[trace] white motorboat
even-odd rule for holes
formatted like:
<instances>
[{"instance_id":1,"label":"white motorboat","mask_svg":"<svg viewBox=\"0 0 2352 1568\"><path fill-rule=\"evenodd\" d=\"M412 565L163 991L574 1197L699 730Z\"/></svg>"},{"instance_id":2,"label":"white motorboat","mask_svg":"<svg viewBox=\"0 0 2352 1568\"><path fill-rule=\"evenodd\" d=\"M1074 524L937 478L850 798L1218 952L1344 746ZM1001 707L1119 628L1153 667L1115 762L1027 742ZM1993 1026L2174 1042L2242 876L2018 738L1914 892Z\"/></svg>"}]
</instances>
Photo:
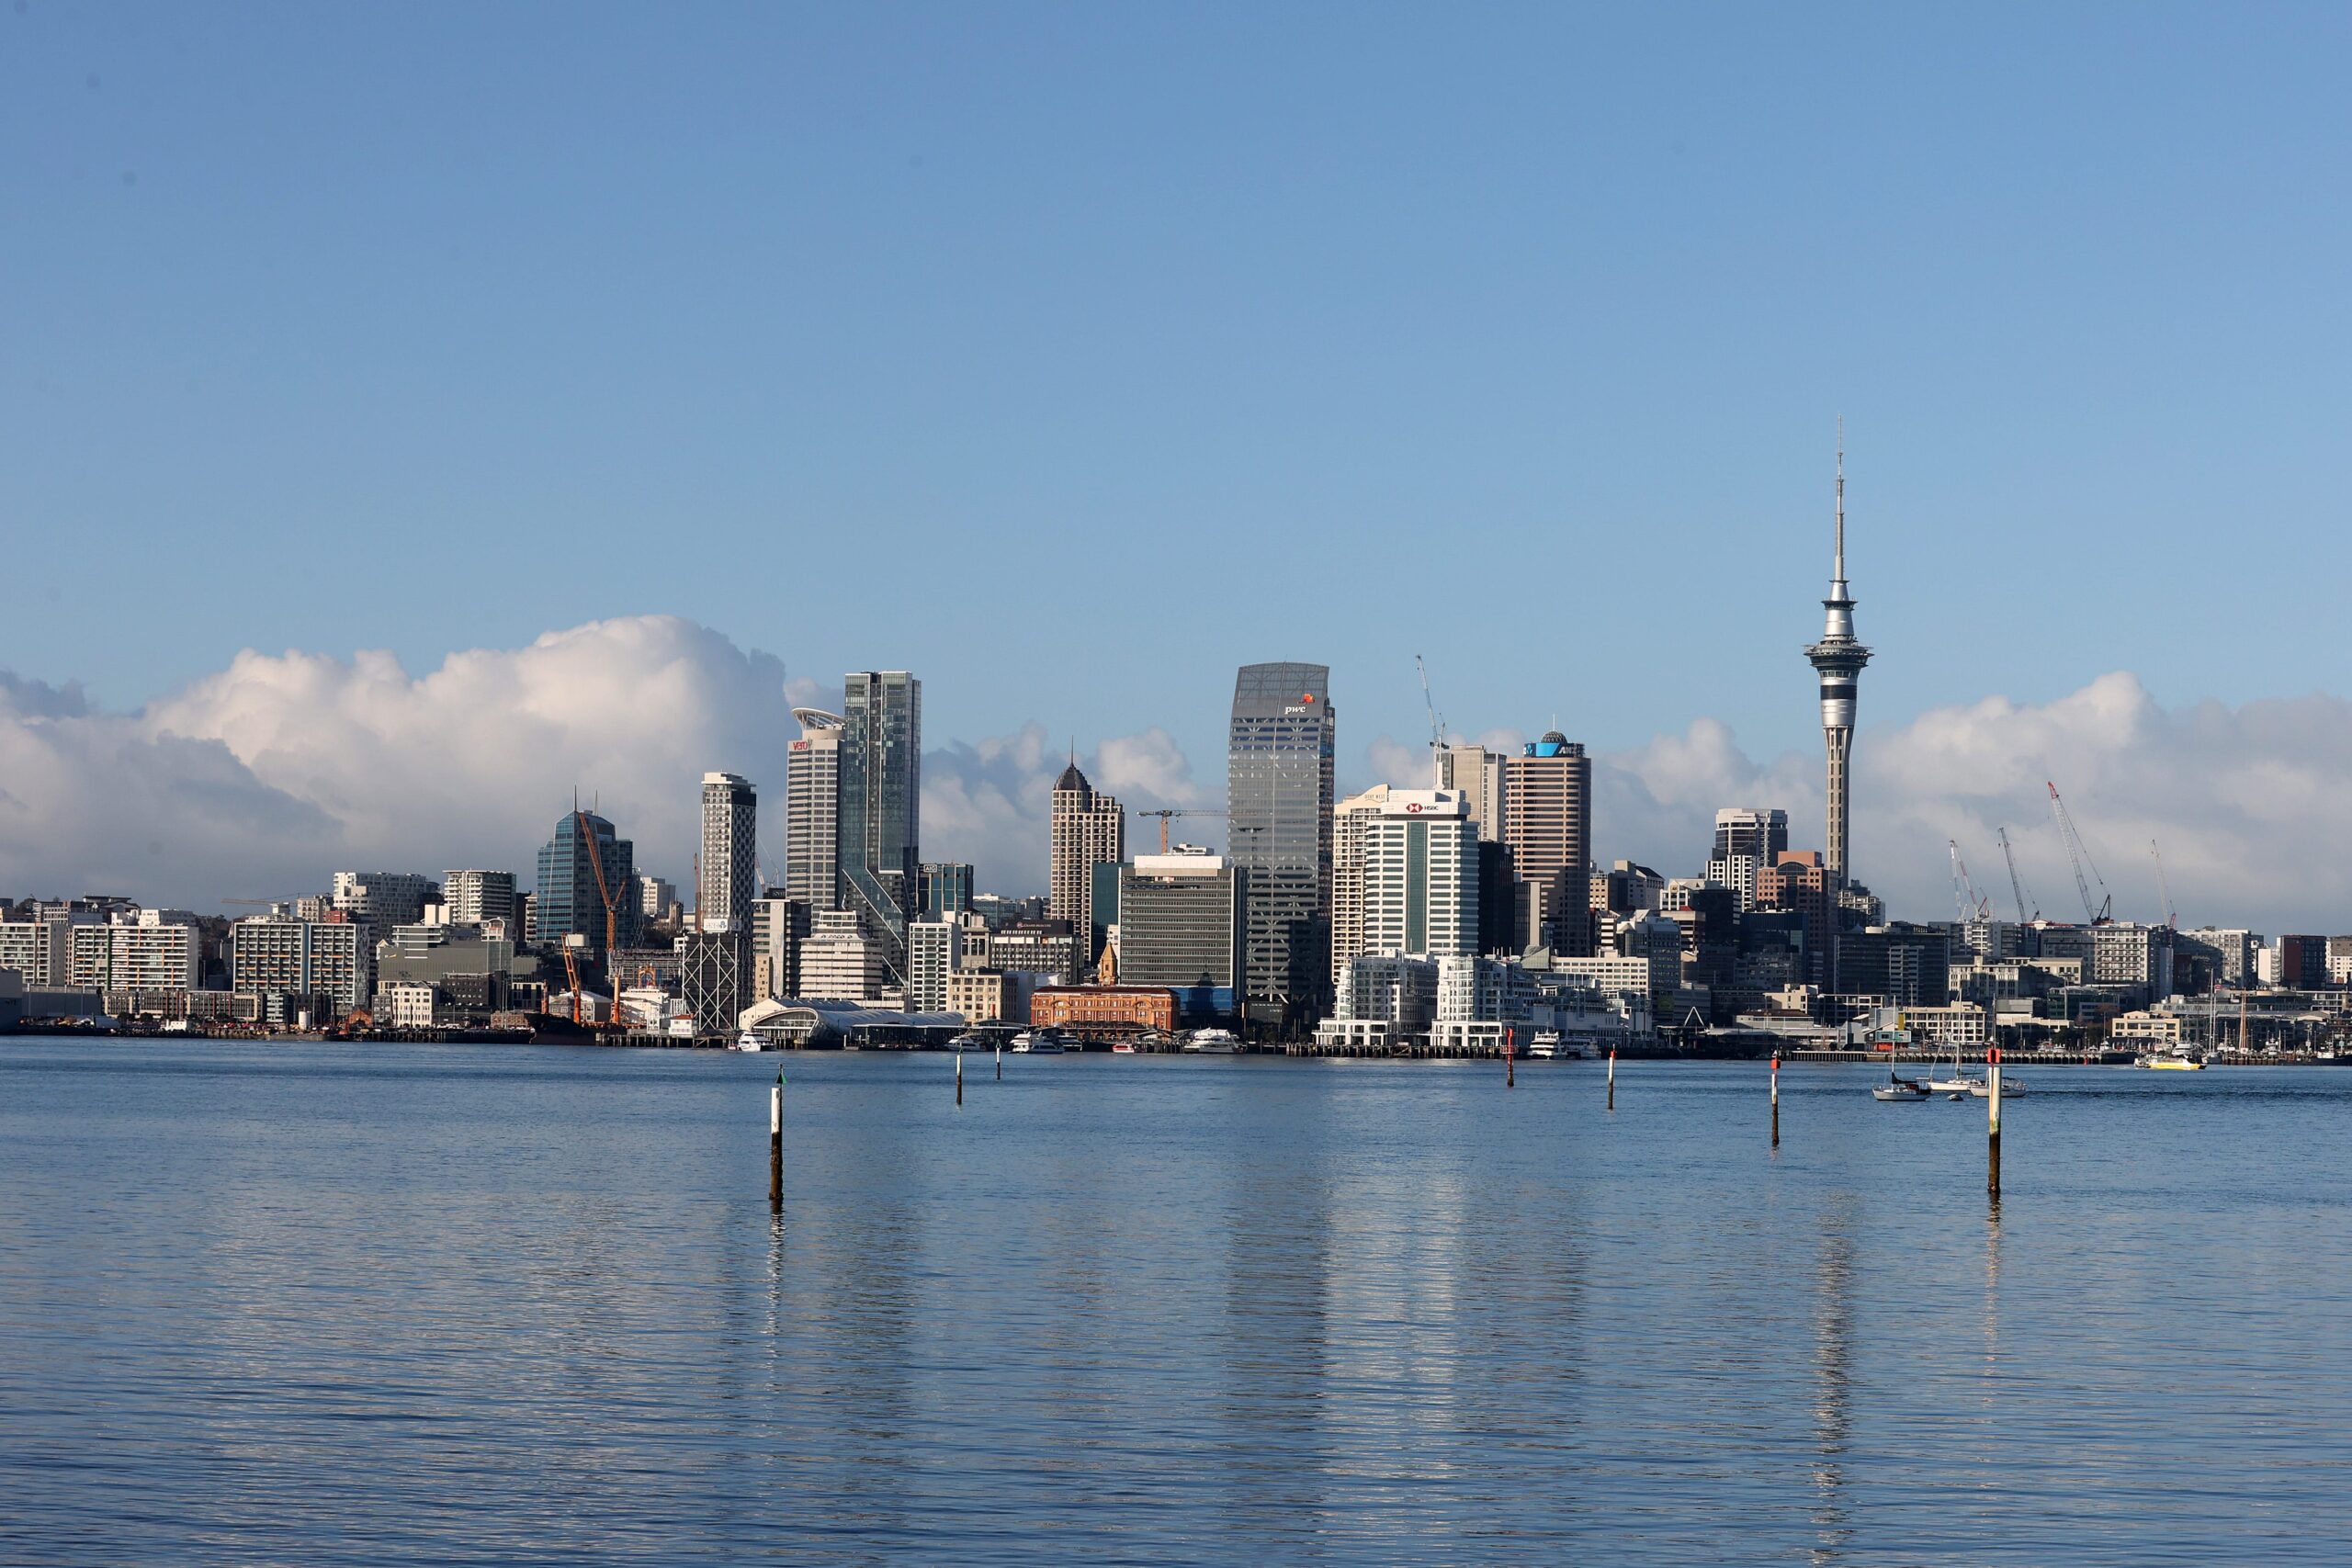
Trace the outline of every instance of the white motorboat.
<instances>
[{"instance_id":1,"label":"white motorboat","mask_svg":"<svg viewBox=\"0 0 2352 1568\"><path fill-rule=\"evenodd\" d=\"M966 1032L955 1036L948 1042L946 1049L958 1054L989 1050L988 1042L977 1033Z\"/></svg>"},{"instance_id":2,"label":"white motorboat","mask_svg":"<svg viewBox=\"0 0 2352 1568\"><path fill-rule=\"evenodd\" d=\"M2002 1078L2002 1095L2005 1100L2017 1097L2026 1092L2026 1086L2023 1079L2006 1075ZM1985 1079L1973 1079L1969 1092L1975 1098L1989 1098L1990 1090L1989 1081Z\"/></svg>"},{"instance_id":3,"label":"white motorboat","mask_svg":"<svg viewBox=\"0 0 2352 1568\"><path fill-rule=\"evenodd\" d=\"M1240 1051L1240 1041L1231 1032L1219 1028L1195 1030L1184 1043L1183 1051L1193 1054L1237 1055Z\"/></svg>"},{"instance_id":4,"label":"white motorboat","mask_svg":"<svg viewBox=\"0 0 2352 1568\"><path fill-rule=\"evenodd\" d=\"M741 1033L731 1047L736 1052L756 1053L763 1050L763 1045L759 1036L752 1032L746 1031Z\"/></svg>"},{"instance_id":5,"label":"white motorboat","mask_svg":"<svg viewBox=\"0 0 2352 1568\"><path fill-rule=\"evenodd\" d=\"M1049 1028L1022 1032L1014 1037L1012 1049L1017 1055L1039 1055L1066 1054L1068 1048L1063 1039L1057 1032Z\"/></svg>"},{"instance_id":6,"label":"white motorboat","mask_svg":"<svg viewBox=\"0 0 2352 1568\"><path fill-rule=\"evenodd\" d=\"M1532 1036L1527 1054L1531 1059L1555 1059L1562 1055L1562 1042L1560 1032L1555 1030L1540 1030Z\"/></svg>"}]
</instances>

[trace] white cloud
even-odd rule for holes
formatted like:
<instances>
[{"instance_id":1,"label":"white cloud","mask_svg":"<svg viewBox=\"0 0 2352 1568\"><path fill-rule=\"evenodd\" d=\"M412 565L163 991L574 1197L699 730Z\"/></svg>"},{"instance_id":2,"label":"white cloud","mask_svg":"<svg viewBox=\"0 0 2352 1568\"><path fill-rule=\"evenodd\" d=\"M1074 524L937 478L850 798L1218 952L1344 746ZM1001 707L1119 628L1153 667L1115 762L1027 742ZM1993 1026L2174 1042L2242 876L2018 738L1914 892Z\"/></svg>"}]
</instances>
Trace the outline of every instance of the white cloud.
<instances>
[{"instance_id":1,"label":"white cloud","mask_svg":"<svg viewBox=\"0 0 2352 1568\"><path fill-rule=\"evenodd\" d=\"M839 709L840 687L786 675L780 661L676 616L605 620L545 635L523 649L467 649L413 677L387 652L365 652L349 660L300 652L240 654L228 667L130 715L91 712L75 685L55 688L0 673L0 892L12 897L107 890L208 910L226 897L288 897L322 889L334 869L443 870L458 864L512 868L531 883L537 851L579 789L637 841L639 865L684 884L695 848L700 773L721 768L744 773L760 788L764 869L781 880L786 760L795 704ZM973 860L984 886L1014 893L1044 887L1050 787L1065 761L1035 723L1014 735L937 747L924 757L924 851L931 858ZM1176 742L1159 729L1109 739L1081 763L1129 807L1198 804L1204 797Z\"/></svg>"}]
</instances>

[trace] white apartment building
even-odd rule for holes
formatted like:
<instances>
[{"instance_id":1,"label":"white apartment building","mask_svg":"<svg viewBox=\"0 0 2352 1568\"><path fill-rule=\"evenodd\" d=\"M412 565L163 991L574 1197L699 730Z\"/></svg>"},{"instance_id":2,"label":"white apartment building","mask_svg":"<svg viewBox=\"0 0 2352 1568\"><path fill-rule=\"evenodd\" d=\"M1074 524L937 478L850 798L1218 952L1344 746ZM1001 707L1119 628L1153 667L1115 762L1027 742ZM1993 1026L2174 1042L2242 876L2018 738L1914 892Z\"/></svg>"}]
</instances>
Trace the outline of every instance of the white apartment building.
<instances>
[{"instance_id":1,"label":"white apartment building","mask_svg":"<svg viewBox=\"0 0 2352 1568\"><path fill-rule=\"evenodd\" d=\"M516 910L516 883L514 872L476 869L452 869L445 872L442 886L445 919L452 925L480 925L493 921L505 921L511 933Z\"/></svg>"},{"instance_id":2,"label":"white apartment building","mask_svg":"<svg viewBox=\"0 0 2352 1568\"><path fill-rule=\"evenodd\" d=\"M912 921L909 929L909 974L906 1001L908 1010L914 1012L943 1012L951 1010L948 1001L948 976L959 967L962 931L959 923L953 919Z\"/></svg>"},{"instance_id":3,"label":"white apartment building","mask_svg":"<svg viewBox=\"0 0 2352 1568\"><path fill-rule=\"evenodd\" d=\"M372 948L362 941L362 927L350 922L312 922L273 917L257 917L237 922L231 931L232 990L251 994L325 994L344 1011L357 1009L372 993Z\"/></svg>"}]
</instances>

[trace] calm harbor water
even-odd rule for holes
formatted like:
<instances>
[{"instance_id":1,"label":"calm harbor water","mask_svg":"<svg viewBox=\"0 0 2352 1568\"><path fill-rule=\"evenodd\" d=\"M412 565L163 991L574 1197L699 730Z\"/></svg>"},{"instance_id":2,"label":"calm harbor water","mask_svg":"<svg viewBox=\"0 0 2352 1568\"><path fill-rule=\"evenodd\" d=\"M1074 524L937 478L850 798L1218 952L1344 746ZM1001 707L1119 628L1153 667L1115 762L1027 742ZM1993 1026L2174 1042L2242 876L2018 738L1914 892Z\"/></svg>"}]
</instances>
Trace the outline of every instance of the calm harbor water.
<instances>
[{"instance_id":1,"label":"calm harbor water","mask_svg":"<svg viewBox=\"0 0 2352 1568\"><path fill-rule=\"evenodd\" d=\"M2352 1366L2352 1071L2041 1069L2006 1115L2004 1203L1987 1213L1983 1104L1876 1105L1860 1066L1783 1071L1783 1146L1769 1150L1761 1066L1622 1064L1613 1114L1596 1064L1523 1064L1512 1092L1494 1065L1098 1057L971 1059L960 1112L948 1056L0 1040L0 1560L14 1563L739 1561L852 1562L2336 1562L2352 1554L2344 1466ZM787 1206L767 1208L765 1092L787 1065Z\"/></svg>"}]
</instances>

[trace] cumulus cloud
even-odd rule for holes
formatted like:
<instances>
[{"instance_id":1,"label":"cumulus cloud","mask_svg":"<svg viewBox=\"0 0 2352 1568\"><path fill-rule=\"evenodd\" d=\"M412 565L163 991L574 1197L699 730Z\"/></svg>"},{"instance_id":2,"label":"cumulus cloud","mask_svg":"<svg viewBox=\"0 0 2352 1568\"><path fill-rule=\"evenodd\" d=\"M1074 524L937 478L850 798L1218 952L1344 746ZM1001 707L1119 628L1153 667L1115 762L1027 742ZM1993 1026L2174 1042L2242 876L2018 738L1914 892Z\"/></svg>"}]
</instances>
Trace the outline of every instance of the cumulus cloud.
<instances>
[{"instance_id":1,"label":"cumulus cloud","mask_svg":"<svg viewBox=\"0 0 2352 1568\"><path fill-rule=\"evenodd\" d=\"M459 864L514 869L530 885L537 851L579 790L637 842L639 866L684 883L696 845L699 774L711 768L742 773L760 788L764 869L781 880L786 761L795 705L839 709L840 687L786 675L780 660L678 617L641 615L548 632L526 648L457 651L424 675L410 675L390 654L241 653L227 668L129 715L91 710L77 686L53 687L0 673L0 895L108 891L206 910L226 897L288 897L322 889L334 869L443 870ZM1050 786L1065 760L1035 724L1012 736L938 746L924 757L924 852L975 863L985 886L1017 893L1045 886ZM1203 797L1181 748L1158 729L1106 740L1081 760L1097 784L1132 807L1197 804Z\"/></svg>"},{"instance_id":2,"label":"cumulus cloud","mask_svg":"<svg viewBox=\"0 0 2352 1568\"><path fill-rule=\"evenodd\" d=\"M2165 710L2132 674L2118 671L2044 705L2020 705L2000 697L1925 713L1897 728L1865 727L1856 739L1854 869L1901 917L1940 919L1953 913L1947 840L1958 840L1975 882L2003 913L2014 913L1995 831L2008 828L2030 906L2053 918L2080 917L2071 869L2052 820L2046 781L2057 781L2121 918L2162 919L2152 840L2157 842L2183 924L2212 923L2325 932L2352 927L2352 869L2324 853L2328 827L2352 801L2352 704L2326 696ZM1719 806L1781 807L1791 813L1792 847L1819 848L1824 808L1821 755L1810 750L1757 761L1719 719L1704 718L1633 749L1595 755L1595 855L1635 860L1672 875L1700 872ZM1382 739L1369 752L1402 778L1425 777L1423 750Z\"/></svg>"}]
</instances>

